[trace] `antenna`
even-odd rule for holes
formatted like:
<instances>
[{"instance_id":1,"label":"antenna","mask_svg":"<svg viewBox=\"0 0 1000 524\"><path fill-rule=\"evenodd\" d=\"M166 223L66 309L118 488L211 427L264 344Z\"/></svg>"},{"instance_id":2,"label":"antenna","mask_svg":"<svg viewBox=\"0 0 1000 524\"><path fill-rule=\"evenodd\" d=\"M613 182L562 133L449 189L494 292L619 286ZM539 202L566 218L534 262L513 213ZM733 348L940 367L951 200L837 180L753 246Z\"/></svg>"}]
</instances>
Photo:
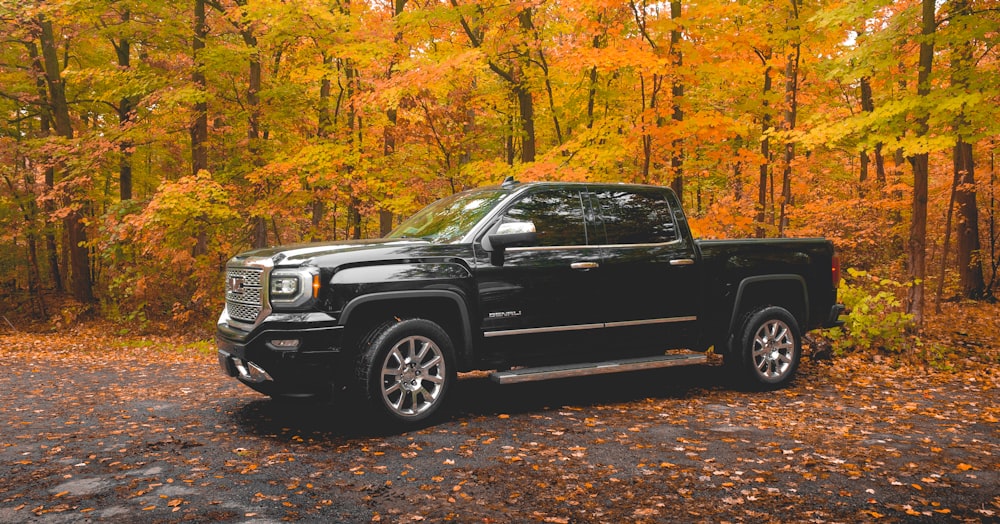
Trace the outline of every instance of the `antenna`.
<instances>
[{"instance_id":1,"label":"antenna","mask_svg":"<svg viewBox=\"0 0 1000 524\"><path fill-rule=\"evenodd\" d=\"M509 175L502 181L501 187L506 188L514 187L520 183L515 179L513 175Z\"/></svg>"}]
</instances>

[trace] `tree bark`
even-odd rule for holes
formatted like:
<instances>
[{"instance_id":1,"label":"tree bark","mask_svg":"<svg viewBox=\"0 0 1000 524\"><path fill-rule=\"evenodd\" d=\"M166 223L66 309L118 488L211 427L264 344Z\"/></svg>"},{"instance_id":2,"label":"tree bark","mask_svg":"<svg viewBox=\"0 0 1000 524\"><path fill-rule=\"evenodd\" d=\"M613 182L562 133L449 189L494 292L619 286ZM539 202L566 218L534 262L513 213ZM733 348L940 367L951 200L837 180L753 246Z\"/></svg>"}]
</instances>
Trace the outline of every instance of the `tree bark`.
<instances>
[{"instance_id":1,"label":"tree bark","mask_svg":"<svg viewBox=\"0 0 1000 524\"><path fill-rule=\"evenodd\" d=\"M54 290L58 292L63 292L63 281L60 271L57 241L51 227L46 227L43 235L47 258L50 279ZM31 68L36 77L36 87L40 100L47 101L49 97L46 85L45 72L37 46L34 42L30 42L26 45L31 61ZM42 102L39 108L40 135L44 138L51 135L51 113L48 103ZM55 170L51 165L45 167L44 172L45 191L50 193L54 190ZM46 216L52 216L55 210L53 199L47 199L43 205L43 211Z\"/></svg>"},{"instance_id":2,"label":"tree bark","mask_svg":"<svg viewBox=\"0 0 1000 524\"><path fill-rule=\"evenodd\" d=\"M387 157L393 155L396 149L396 129L398 115L395 107L386 108L386 116L388 123L384 129L383 135L384 141L383 154ZM384 237L390 233L392 229L392 220L393 214L391 210L383 208L379 210L379 227L380 237ZM393 5L393 18L395 22L402 13L408 0L394 0ZM397 56L394 56L392 62L385 75L387 80L391 78L394 66L397 60ZM394 36L394 44L398 46L403 41L403 33L398 30ZM383 197L387 200L392 195L388 194Z\"/></svg>"},{"instance_id":3,"label":"tree bark","mask_svg":"<svg viewBox=\"0 0 1000 524\"><path fill-rule=\"evenodd\" d=\"M192 54L194 65L191 76L191 80L195 88L201 92L200 100L194 104L194 120L190 126L191 158L192 174L196 175L199 171L208 169L207 143L208 139L208 127L207 104L205 100L207 83L204 71L205 66L202 55L207 35L206 12L206 5L205 0L195 0L193 28L194 32L192 43Z\"/></svg>"},{"instance_id":4,"label":"tree bark","mask_svg":"<svg viewBox=\"0 0 1000 524\"><path fill-rule=\"evenodd\" d=\"M680 128L680 124L684 119L682 103L684 92L684 85L680 78L680 69L683 65L683 56L680 48L681 32L677 25L682 13L682 6L679 0L670 1L670 14L674 25L670 32L670 49L673 60L672 105L672 120L677 124L676 128ZM671 187L677 195L679 200L683 203L683 191L684 183L683 168L684 154L683 149L684 141L680 138L673 140L671 150Z\"/></svg>"},{"instance_id":5,"label":"tree bark","mask_svg":"<svg viewBox=\"0 0 1000 524\"><path fill-rule=\"evenodd\" d=\"M862 111L870 113L874 111L874 105L871 85L869 77L865 76L860 79L860 98ZM865 185L869 177L869 168L870 160L867 150L863 149L859 155L860 159L859 194L859 198L864 198L866 191Z\"/></svg>"},{"instance_id":6,"label":"tree bark","mask_svg":"<svg viewBox=\"0 0 1000 524\"><path fill-rule=\"evenodd\" d=\"M869 77L865 76L860 79L861 108L865 112L870 113L874 111L874 102L872 89ZM882 154L883 142L877 142L874 148L874 154L876 173L876 182L880 188L885 186L886 182L885 162ZM868 180L870 159L866 150L864 150L860 153L861 167L860 184L859 196L863 198L865 193L864 182Z\"/></svg>"},{"instance_id":7,"label":"tree bark","mask_svg":"<svg viewBox=\"0 0 1000 524\"><path fill-rule=\"evenodd\" d=\"M956 172L952 182L946 216L944 233L945 235L939 269L934 308L936 314L942 314L941 303L946 273L947 262L949 257L954 204L955 204L957 188L960 183L960 175Z\"/></svg>"},{"instance_id":8,"label":"tree bark","mask_svg":"<svg viewBox=\"0 0 1000 524\"><path fill-rule=\"evenodd\" d=\"M249 24L241 24L240 33L245 44L250 50L249 72L246 96L248 113L247 118L247 128L248 148L251 164L255 169L264 165L262 154L260 123L261 113L259 93L262 86L262 68L258 46L258 41L253 29ZM267 224L267 217L260 216L253 218L252 241L253 247L258 248L266 247L268 243ZM246 2L241 0L238 4L242 5Z\"/></svg>"},{"instance_id":9,"label":"tree bark","mask_svg":"<svg viewBox=\"0 0 1000 524\"><path fill-rule=\"evenodd\" d=\"M910 156L909 160L913 168L914 184L908 245L908 268L911 285L908 297L907 309L909 313L913 314L915 323L919 326L924 322L924 298L926 275L926 245L929 157L927 151ZM933 36L936 28L935 19L935 0L921 0L921 32L922 36L919 46L919 53L917 93L918 97L925 98L929 95L931 87L930 80L934 48ZM929 130L927 110L921 109L915 128L917 138L927 136Z\"/></svg>"},{"instance_id":10,"label":"tree bark","mask_svg":"<svg viewBox=\"0 0 1000 524\"><path fill-rule=\"evenodd\" d=\"M132 155L133 141L129 138L124 138L119 141L119 195L121 201L127 201L132 199ZM127 133L134 116L134 103L131 97L124 96L120 99L118 107L119 127L123 133ZM112 42L116 52L119 67L122 72L131 70L130 59L131 44L129 39L123 36L118 42ZM131 19L131 12L126 8L121 14L121 22L126 25Z\"/></svg>"},{"instance_id":11,"label":"tree bark","mask_svg":"<svg viewBox=\"0 0 1000 524\"><path fill-rule=\"evenodd\" d=\"M89 254L86 244L87 239L82 210L86 207L84 202L73 202L73 191L71 191L65 203L71 209L64 219L64 226L66 230L70 272L70 288L75 298L83 303L93 301ZM46 82L57 135L71 141L74 136L65 89L65 84L61 74L55 39L51 22L43 15L39 15L38 22L40 30L39 35ZM66 170L65 166L59 165L57 170Z\"/></svg>"},{"instance_id":12,"label":"tree bark","mask_svg":"<svg viewBox=\"0 0 1000 524\"><path fill-rule=\"evenodd\" d=\"M768 98L772 88L771 67L768 63L771 59L772 53L769 48L764 51L759 51L758 55L764 64L764 80L762 92L762 111L761 124L762 136L760 150L762 162L759 168L759 178L757 212L755 219L758 225L756 229L756 237L761 238L765 237L766 232L763 226L766 218L768 177L770 161L769 134L771 125L771 116Z\"/></svg>"},{"instance_id":13,"label":"tree bark","mask_svg":"<svg viewBox=\"0 0 1000 524\"><path fill-rule=\"evenodd\" d=\"M536 144L534 120L534 114L532 94L527 88L523 81L519 81L513 88L518 104L522 135L521 136L521 162L526 163L535 161L536 155ZM519 76L523 76L523 72L518 68Z\"/></svg>"},{"instance_id":14,"label":"tree bark","mask_svg":"<svg viewBox=\"0 0 1000 524\"><path fill-rule=\"evenodd\" d=\"M954 172L958 180L956 199L958 217L957 226L958 262L960 282L963 296L970 299L982 299L986 295L984 275L980 256L981 250L979 228L979 222L974 171L973 146L959 139L954 148Z\"/></svg>"},{"instance_id":15,"label":"tree bark","mask_svg":"<svg viewBox=\"0 0 1000 524\"><path fill-rule=\"evenodd\" d=\"M963 296L970 299L983 299L986 293L984 277L980 254L979 220L974 171L973 144L965 142L964 132L967 125L963 108L956 117L954 124L958 138L953 150L953 170L956 181L955 201L957 205L958 218L957 237L959 278ZM967 41L961 41L955 44L956 48L953 55L951 80L953 87L963 92L969 91L969 77L972 73L973 61L972 44ZM950 8L952 18L969 16L969 6L967 0L952 0Z\"/></svg>"},{"instance_id":16,"label":"tree bark","mask_svg":"<svg viewBox=\"0 0 1000 524\"><path fill-rule=\"evenodd\" d=\"M785 73L785 99L786 107L784 117L784 131L793 131L796 127L798 92L798 77L801 48L799 33L799 9L798 0L791 0L788 23L788 30L795 33L792 49L787 58ZM793 203L791 189L792 166L795 156L795 144L792 139L787 138L784 145L784 158L782 174L782 189L778 224L779 236L783 236L788 226L787 210Z\"/></svg>"}]
</instances>

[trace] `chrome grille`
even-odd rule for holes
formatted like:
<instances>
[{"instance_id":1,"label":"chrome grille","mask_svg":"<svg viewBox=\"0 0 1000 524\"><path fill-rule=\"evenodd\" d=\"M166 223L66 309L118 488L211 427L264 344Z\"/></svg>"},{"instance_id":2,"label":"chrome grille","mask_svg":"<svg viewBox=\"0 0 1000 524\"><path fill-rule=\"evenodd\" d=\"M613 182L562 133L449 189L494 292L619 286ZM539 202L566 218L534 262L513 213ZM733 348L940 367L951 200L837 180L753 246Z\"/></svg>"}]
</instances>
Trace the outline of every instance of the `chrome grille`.
<instances>
[{"instance_id":1,"label":"chrome grille","mask_svg":"<svg viewBox=\"0 0 1000 524\"><path fill-rule=\"evenodd\" d=\"M226 292L227 312L232 319L243 322L255 323L263 307L263 270L256 268L227 268L226 277Z\"/></svg>"}]
</instances>

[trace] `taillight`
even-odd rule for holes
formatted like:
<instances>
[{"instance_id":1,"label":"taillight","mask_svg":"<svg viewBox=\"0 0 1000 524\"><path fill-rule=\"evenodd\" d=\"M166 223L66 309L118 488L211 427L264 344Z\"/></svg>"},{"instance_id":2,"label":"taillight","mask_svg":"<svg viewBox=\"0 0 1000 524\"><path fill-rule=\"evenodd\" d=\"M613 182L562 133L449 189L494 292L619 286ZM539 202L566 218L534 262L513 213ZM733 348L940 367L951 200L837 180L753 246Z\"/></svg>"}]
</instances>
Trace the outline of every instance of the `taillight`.
<instances>
[{"instance_id":1,"label":"taillight","mask_svg":"<svg viewBox=\"0 0 1000 524\"><path fill-rule=\"evenodd\" d=\"M839 287L841 277L841 273L840 258L836 254L832 256L832 282L835 289Z\"/></svg>"}]
</instances>

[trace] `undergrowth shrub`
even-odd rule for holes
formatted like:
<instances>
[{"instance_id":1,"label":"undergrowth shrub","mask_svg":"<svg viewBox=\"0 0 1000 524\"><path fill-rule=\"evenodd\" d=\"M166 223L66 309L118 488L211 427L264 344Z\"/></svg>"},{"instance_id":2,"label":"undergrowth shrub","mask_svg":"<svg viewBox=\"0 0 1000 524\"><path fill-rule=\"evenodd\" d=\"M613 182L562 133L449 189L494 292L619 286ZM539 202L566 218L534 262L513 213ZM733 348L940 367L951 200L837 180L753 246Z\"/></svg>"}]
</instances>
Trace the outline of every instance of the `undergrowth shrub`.
<instances>
[{"instance_id":1,"label":"undergrowth shrub","mask_svg":"<svg viewBox=\"0 0 1000 524\"><path fill-rule=\"evenodd\" d=\"M839 355L855 350L877 349L898 354L907 346L907 332L913 325L913 315L906 313L902 302L899 297L911 284L880 278L867 272L849 268L838 289L838 298L846 307L846 311L842 318L845 322L843 326L824 330L824 336L830 340L834 354Z\"/></svg>"}]
</instances>

